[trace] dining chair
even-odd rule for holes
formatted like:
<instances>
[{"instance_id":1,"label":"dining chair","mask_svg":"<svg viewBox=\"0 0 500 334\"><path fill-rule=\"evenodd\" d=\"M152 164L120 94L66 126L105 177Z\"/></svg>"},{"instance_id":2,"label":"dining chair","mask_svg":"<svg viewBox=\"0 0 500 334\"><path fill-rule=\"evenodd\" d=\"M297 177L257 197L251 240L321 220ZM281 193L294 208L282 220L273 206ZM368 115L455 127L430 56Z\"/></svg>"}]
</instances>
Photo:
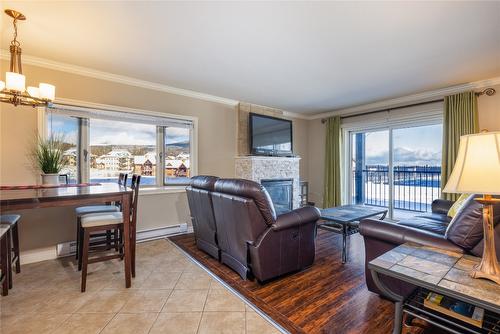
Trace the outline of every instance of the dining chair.
<instances>
[{"instance_id":1,"label":"dining chair","mask_svg":"<svg viewBox=\"0 0 500 334\"><path fill-rule=\"evenodd\" d=\"M8 259L9 248L8 247L8 242L10 226L8 225L0 225L0 282L2 287L1 294L3 296L7 296L9 288L8 283L9 285L9 278L12 274L11 269L11 265Z\"/></svg>"},{"instance_id":2,"label":"dining chair","mask_svg":"<svg viewBox=\"0 0 500 334\"><path fill-rule=\"evenodd\" d=\"M21 272L20 263L20 249L18 227L18 222L22 216L15 214L0 215L0 226L8 226L9 228L7 234L7 260L9 264L10 269L14 263L15 269L16 274ZM8 283L10 289L13 285L13 277L10 271L8 277Z\"/></svg>"},{"instance_id":3,"label":"dining chair","mask_svg":"<svg viewBox=\"0 0 500 334\"><path fill-rule=\"evenodd\" d=\"M81 217L86 214L98 213L107 212L116 212L120 211L119 203L110 203L105 205L96 205L77 207L75 211L77 218L77 223L76 248L76 252L75 257L78 261L78 270L81 270L81 257L79 251L81 248L79 244L82 238L80 233L82 229L81 226ZM111 248L111 239L112 241L111 232L113 231L106 231L100 234L93 237L94 239L99 238L106 237L105 242L108 248ZM118 185L126 186L128 175L125 173L120 173L118 179ZM115 229L113 239L118 239L117 231ZM104 241L98 241L94 240L94 244L102 244ZM114 249L118 250L117 244Z\"/></svg>"},{"instance_id":4,"label":"dining chair","mask_svg":"<svg viewBox=\"0 0 500 334\"><path fill-rule=\"evenodd\" d=\"M82 255L82 267L81 292L85 292L86 288L86 281L88 264L105 261L118 258L123 259L123 237L130 237L128 236L123 236L123 217L122 212L103 212L101 213L94 213L83 215L81 218L81 223L83 238L81 245L82 249L80 251ZM119 253L100 257L89 258L89 253L91 244L90 239L93 233L100 232L109 230L118 230L120 236L119 241L115 239L115 246L117 241L118 241ZM130 206L130 223L135 225L137 218L137 207L139 195L140 175L133 174L131 182L131 187L133 190L132 202ZM95 247L91 250L97 252L110 250L105 246L99 247Z\"/></svg>"}]
</instances>

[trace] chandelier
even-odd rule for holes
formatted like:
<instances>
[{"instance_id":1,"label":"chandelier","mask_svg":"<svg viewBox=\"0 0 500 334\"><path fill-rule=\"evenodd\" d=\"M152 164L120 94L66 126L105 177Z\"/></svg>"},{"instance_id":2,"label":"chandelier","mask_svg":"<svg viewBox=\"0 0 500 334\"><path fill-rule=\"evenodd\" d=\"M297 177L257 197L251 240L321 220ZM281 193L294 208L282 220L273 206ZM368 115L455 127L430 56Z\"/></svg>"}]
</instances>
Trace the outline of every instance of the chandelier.
<instances>
[{"instance_id":1,"label":"chandelier","mask_svg":"<svg viewBox=\"0 0 500 334\"><path fill-rule=\"evenodd\" d=\"M6 72L5 81L0 81L0 101L12 104L15 106L22 105L26 105L36 107L49 105L55 98L55 86L45 83L40 83L38 87L29 86L25 87L26 79L22 72L21 55L21 51L20 43L17 39L17 21L26 19L26 17L21 13L11 9L6 9L5 13L13 18L14 34L14 38L10 44L10 71Z\"/></svg>"}]
</instances>

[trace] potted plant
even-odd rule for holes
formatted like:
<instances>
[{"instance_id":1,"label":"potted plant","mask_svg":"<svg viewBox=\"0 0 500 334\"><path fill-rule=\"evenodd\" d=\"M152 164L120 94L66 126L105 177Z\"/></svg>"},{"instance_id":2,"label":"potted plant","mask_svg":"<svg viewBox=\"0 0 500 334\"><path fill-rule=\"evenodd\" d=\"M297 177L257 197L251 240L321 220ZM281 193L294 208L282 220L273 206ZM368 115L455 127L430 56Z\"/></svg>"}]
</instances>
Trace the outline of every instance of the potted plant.
<instances>
[{"instance_id":1,"label":"potted plant","mask_svg":"<svg viewBox=\"0 0 500 334\"><path fill-rule=\"evenodd\" d=\"M63 158L64 146L64 142L61 137L53 136L53 135L46 139L39 137L34 150L34 159L36 167L42 172L42 184L51 184L49 185L59 184L59 173L65 164Z\"/></svg>"}]
</instances>

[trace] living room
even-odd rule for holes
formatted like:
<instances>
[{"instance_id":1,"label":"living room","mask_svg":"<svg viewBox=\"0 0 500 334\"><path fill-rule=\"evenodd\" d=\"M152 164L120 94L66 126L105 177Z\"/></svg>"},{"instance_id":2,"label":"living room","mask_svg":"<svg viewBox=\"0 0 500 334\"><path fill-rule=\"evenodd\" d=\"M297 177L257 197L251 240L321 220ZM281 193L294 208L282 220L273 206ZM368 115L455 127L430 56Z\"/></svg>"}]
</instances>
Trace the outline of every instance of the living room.
<instances>
[{"instance_id":1,"label":"living room","mask_svg":"<svg viewBox=\"0 0 500 334\"><path fill-rule=\"evenodd\" d=\"M3 1L2 6L1 78L0 145L0 194L2 217L1 269L0 326L2 333L130 332L135 333L331 333L444 332L443 323L456 332L499 332L499 328L488 330L410 308L408 299L423 289L444 295L443 287L431 287L426 273L421 288L414 279L425 271L397 272L391 268L411 267L397 250L411 251L420 266L437 259L436 267L452 262L489 260L494 271L497 267L494 237L483 238L483 205L497 224L499 208L456 194L498 195L494 145L500 126L500 4L496 2L226 2L99 2ZM494 278L469 279L479 290L449 295L485 311L484 326L500 313L499 290ZM477 145L488 148L474 156L482 163L470 175L467 156ZM55 170L45 170L43 150L60 153ZM107 260L94 265L92 249L103 246ZM98 205L108 211L81 214L78 208ZM469 139L467 149L459 149L459 137ZM476 145L474 133L485 142ZM495 227L497 251L500 233ZM479 299L478 291L490 294ZM384 291L384 281L393 291Z\"/></svg>"}]
</instances>

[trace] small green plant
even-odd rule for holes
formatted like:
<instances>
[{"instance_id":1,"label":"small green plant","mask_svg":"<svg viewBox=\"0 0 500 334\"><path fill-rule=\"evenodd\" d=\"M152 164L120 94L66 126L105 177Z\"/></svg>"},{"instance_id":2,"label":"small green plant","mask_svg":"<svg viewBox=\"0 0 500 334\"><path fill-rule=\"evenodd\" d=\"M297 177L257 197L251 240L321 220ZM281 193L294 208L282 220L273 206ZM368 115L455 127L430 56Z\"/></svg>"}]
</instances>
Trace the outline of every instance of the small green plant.
<instances>
[{"instance_id":1,"label":"small green plant","mask_svg":"<svg viewBox=\"0 0 500 334\"><path fill-rule=\"evenodd\" d=\"M36 145L34 149L33 155L35 164L44 174L55 174L59 173L65 164L63 159L64 147L64 142L62 136L53 135L46 139L38 137Z\"/></svg>"}]
</instances>

